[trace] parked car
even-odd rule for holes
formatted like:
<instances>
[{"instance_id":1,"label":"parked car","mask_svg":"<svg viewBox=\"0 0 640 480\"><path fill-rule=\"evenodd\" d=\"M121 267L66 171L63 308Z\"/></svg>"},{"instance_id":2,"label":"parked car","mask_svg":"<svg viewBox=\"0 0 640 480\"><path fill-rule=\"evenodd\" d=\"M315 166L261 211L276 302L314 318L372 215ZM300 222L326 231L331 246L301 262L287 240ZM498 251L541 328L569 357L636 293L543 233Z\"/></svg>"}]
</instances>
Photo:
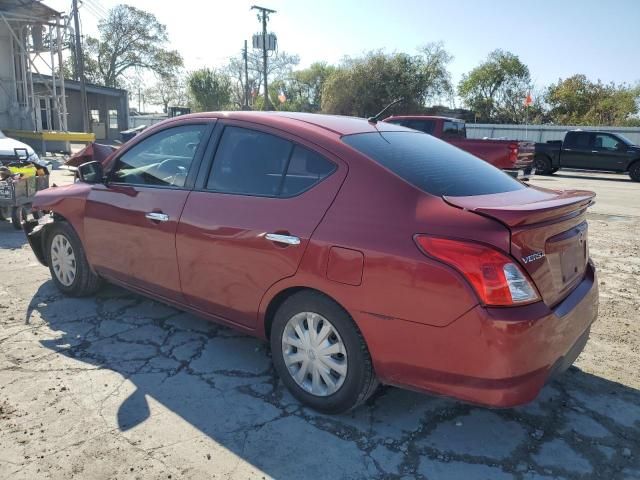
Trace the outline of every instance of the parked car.
<instances>
[{"instance_id":1,"label":"parked car","mask_svg":"<svg viewBox=\"0 0 640 480\"><path fill-rule=\"evenodd\" d=\"M47 173L51 168L50 162L40 159L37 154L31 146L13 138L8 137L0 130L0 160L5 160L10 162L15 160L16 156L16 151L23 152L26 154L26 160L36 165L46 169Z\"/></svg>"},{"instance_id":2,"label":"parked car","mask_svg":"<svg viewBox=\"0 0 640 480\"><path fill-rule=\"evenodd\" d=\"M535 164L538 174L552 174L564 167L570 168L619 172L627 172L632 180L640 182L640 147L620 134L603 131L591 131L576 130L567 132L563 141L553 141L535 144Z\"/></svg>"},{"instance_id":3,"label":"parked car","mask_svg":"<svg viewBox=\"0 0 640 480\"><path fill-rule=\"evenodd\" d=\"M324 412L342 412L366 401L380 382L496 407L509 407L532 401L547 381L570 365L584 347L599 306L596 273L588 254L586 212L595 194L587 191L556 191L529 187L481 160L434 137L390 123L377 123L355 118L295 113L231 112L186 115L155 125L125 144L105 162L90 162L79 166L79 182L39 193L33 205L45 214L40 221L25 223L30 245L62 293L84 296L95 292L104 279L211 320L269 340L275 368L285 384L302 403Z\"/></svg>"},{"instance_id":4,"label":"parked car","mask_svg":"<svg viewBox=\"0 0 640 480\"><path fill-rule=\"evenodd\" d=\"M386 118L385 122L392 123L421 131L441 139L476 156L505 171L516 178L525 179L534 173L533 169L533 163L535 146L533 142L491 139L468 139L466 133L466 126L463 120L452 118L436 116L413 115L411 116L393 116Z\"/></svg>"}]
</instances>

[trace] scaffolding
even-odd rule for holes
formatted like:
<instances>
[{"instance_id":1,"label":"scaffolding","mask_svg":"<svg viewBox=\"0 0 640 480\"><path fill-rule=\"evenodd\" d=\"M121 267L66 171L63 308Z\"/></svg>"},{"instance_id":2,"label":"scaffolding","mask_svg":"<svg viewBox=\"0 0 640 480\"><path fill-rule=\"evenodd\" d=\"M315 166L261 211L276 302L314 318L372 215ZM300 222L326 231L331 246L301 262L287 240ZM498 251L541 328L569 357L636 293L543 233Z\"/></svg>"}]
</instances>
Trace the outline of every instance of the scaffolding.
<instances>
[{"instance_id":1,"label":"scaffolding","mask_svg":"<svg viewBox=\"0 0 640 480\"><path fill-rule=\"evenodd\" d=\"M0 86L8 98L10 116L29 120L25 128L24 124L10 126L18 130L45 131L59 130L67 133L67 111L63 59L63 51L69 40L70 29L62 14L44 5L39 0L0 0L0 27L5 26L9 34L10 51L13 62L8 82L6 76L0 79ZM46 96L34 89L34 75L39 85L44 85ZM42 81L45 77L51 81Z\"/></svg>"}]
</instances>

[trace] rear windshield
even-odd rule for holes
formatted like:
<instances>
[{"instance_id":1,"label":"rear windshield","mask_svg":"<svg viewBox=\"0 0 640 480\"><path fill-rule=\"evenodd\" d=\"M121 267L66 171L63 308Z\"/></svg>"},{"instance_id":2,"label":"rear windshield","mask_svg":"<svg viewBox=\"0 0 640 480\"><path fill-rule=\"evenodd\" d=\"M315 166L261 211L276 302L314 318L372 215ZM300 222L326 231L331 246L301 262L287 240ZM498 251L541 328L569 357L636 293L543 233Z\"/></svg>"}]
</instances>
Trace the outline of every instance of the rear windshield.
<instances>
[{"instance_id":1,"label":"rear windshield","mask_svg":"<svg viewBox=\"0 0 640 480\"><path fill-rule=\"evenodd\" d=\"M522 189L526 187L505 173L484 161L445 142L423 133L406 131L408 132L387 132L354 134L342 137L344 142L390 170L405 180L423 191L436 196L472 196L508 192Z\"/></svg>"}]
</instances>

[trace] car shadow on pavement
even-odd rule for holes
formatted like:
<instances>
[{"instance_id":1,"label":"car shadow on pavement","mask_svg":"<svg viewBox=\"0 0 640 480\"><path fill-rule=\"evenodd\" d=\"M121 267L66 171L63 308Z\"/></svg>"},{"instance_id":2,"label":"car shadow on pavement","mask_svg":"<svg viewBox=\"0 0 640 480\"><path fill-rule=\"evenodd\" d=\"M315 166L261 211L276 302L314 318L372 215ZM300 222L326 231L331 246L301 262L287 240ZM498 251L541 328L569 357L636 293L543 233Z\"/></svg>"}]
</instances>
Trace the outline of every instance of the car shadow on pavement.
<instances>
[{"instance_id":1,"label":"car shadow on pavement","mask_svg":"<svg viewBox=\"0 0 640 480\"><path fill-rule=\"evenodd\" d=\"M0 249L11 249L20 248L27 243L27 239L23 231L15 229L9 220L0 220Z\"/></svg>"},{"instance_id":2,"label":"car shadow on pavement","mask_svg":"<svg viewBox=\"0 0 640 480\"><path fill-rule=\"evenodd\" d=\"M273 478L393 478L464 479L640 478L640 391L572 368L545 389L537 400L524 407L506 410L492 410L385 386L367 404L347 414L336 416L321 415L300 405L285 389L274 373L266 343L112 286L105 287L95 298L71 299L58 294L50 280L42 285L31 301L25 322L41 325L42 345L64 359L63 365L84 370L90 392L83 404L93 400L109 428L115 428L131 442L143 442L146 449L170 448L173 454L187 457L202 447L174 424L170 427L157 402L221 446ZM88 381L104 369L116 373L117 385ZM183 454L176 443L186 442ZM218 472L216 464L211 463L211 472Z\"/></svg>"}]
</instances>

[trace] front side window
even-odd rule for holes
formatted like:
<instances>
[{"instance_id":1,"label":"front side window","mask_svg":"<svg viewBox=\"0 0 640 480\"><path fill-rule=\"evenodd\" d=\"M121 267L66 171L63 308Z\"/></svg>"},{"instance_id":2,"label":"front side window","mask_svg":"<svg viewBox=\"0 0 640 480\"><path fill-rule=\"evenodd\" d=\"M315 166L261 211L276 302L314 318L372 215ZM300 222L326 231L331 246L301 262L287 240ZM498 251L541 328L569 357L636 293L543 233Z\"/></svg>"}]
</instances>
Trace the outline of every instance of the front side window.
<instances>
[{"instance_id":1,"label":"front side window","mask_svg":"<svg viewBox=\"0 0 640 480\"><path fill-rule=\"evenodd\" d=\"M206 188L215 192L274 197L288 197L297 195L310 188L335 170L335 165L314 152L289 141L267 133L232 126L225 128L215 155L212 169Z\"/></svg>"},{"instance_id":2,"label":"front side window","mask_svg":"<svg viewBox=\"0 0 640 480\"><path fill-rule=\"evenodd\" d=\"M111 177L112 182L137 185L166 186L183 187L190 167L207 126L203 125L184 125L163 130L143 140L134 146L117 159Z\"/></svg>"},{"instance_id":3,"label":"front side window","mask_svg":"<svg viewBox=\"0 0 640 480\"><path fill-rule=\"evenodd\" d=\"M622 143L621 141L614 137L610 135L604 134L595 134L594 139L594 146L596 149L615 150L619 148L618 145Z\"/></svg>"}]
</instances>

